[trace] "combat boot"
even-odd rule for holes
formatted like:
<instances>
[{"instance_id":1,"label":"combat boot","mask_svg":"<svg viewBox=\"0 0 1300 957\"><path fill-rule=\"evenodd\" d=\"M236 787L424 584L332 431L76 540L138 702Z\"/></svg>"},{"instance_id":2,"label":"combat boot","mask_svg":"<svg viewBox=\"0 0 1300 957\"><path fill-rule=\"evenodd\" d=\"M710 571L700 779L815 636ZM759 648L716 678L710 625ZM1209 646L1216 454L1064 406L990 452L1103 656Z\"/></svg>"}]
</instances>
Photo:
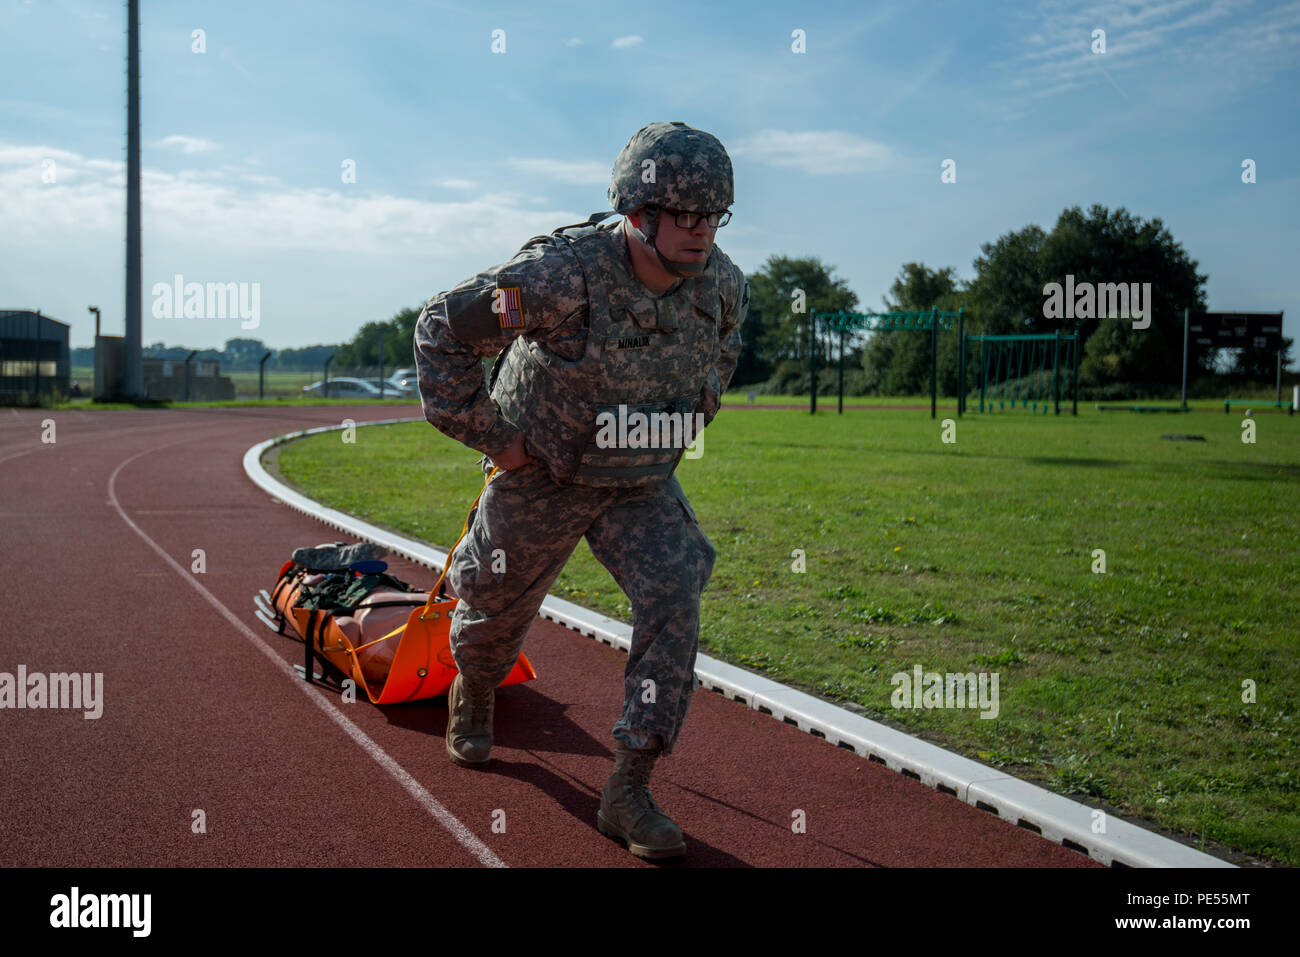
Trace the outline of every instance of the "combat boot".
<instances>
[{"instance_id":1,"label":"combat boot","mask_svg":"<svg viewBox=\"0 0 1300 957\"><path fill-rule=\"evenodd\" d=\"M494 686L475 684L458 672L448 693L449 719L445 738L448 754L455 763L468 767L481 767L489 762L493 731Z\"/></svg>"},{"instance_id":2,"label":"combat boot","mask_svg":"<svg viewBox=\"0 0 1300 957\"><path fill-rule=\"evenodd\" d=\"M617 747L615 769L605 785L597 817L598 831L624 841L632 854L644 858L656 859L684 856L686 850L681 829L655 802L648 789L649 779L660 753L659 749L636 750L619 743Z\"/></svg>"}]
</instances>

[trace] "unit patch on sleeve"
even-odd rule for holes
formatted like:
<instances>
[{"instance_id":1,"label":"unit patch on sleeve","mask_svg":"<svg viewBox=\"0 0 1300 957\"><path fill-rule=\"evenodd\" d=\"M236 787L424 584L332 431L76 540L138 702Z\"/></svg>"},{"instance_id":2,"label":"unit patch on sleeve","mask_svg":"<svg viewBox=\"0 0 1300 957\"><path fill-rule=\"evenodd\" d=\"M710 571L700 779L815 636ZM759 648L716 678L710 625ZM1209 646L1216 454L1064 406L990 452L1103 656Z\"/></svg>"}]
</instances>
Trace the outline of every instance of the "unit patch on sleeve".
<instances>
[{"instance_id":1,"label":"unit patch on sleeve","mask_svg":"<svg viewBox=\"0 0 1300 957\"><path fill-rule=\"evenodd\" d=\"M499 323L501 328L522 328L524 324L521 305L520 287L510 287L506 288L498 288L493 308L498 314Z\"/></svg>"}]
</instances>

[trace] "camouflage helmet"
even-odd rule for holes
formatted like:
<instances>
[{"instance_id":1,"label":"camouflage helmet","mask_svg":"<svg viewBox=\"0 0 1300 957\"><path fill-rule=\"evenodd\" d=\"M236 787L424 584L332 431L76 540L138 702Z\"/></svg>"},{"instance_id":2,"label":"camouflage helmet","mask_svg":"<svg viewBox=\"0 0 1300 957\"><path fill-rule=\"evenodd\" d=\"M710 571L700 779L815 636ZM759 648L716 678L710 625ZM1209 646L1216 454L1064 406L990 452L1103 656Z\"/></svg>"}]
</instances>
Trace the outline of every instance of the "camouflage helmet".
<instances>
[{"instance_id":1,"label":"camouflage helmet","mask_svg":"<svg viewBox=\"0 0 1300 957\"><path fill-rule=\"evenodd\" d=\"M642 206L655 206L678 210L701 212L723 211L733 204L734 185L732 164L724 146L715 136L679 122L651 123L634 134L615 161L608 196L616 212L626 214Z\"/></svg>"}]
</instances>

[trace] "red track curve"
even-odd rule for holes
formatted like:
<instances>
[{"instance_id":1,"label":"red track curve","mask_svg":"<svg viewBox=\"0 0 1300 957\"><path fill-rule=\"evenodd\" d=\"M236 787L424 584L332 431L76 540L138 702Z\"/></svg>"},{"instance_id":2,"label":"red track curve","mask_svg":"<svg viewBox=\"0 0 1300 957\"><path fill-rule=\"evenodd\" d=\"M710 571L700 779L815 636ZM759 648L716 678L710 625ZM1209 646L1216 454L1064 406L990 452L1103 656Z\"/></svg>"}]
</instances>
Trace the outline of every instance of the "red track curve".
<instances>
[{"instance_id":1,"label":"red track curve","mask_svg":"<svg viewBox=\"0 0 1300 957\"><path fill-rule=\"evenodd\" d=\"M344 703L287 675L302 646L268 630L253 617L252 595L269 585L293 548L334 538L334 530L274 502L241 471L246 448L273 435L341 421L338 408L216 408L188 410L0 413L0 589L7 613L0 643L0 673L103 672L104 716L87 721L79 711L5 710L0 759L0 857L2 866L475 866L496 859L509 866L648 866L594 829L594 816L612 759L610 730L620 708L623 654L543 619L535 620L526 648L541 677L498 693L494 763L484 772L455 767L444 752L445 699L396 708ZM687 833L687 866L1094 867L1097 863L921 784L712 693L697 692L677 751L656 769L654 795ZM344 414L359 422L405 414L405 410L348 406ZM396 561L392 570L416 584L432 582L427 568ZM40 443L44 419L56 420L56 443ZM191 573L193 549L205 550L206 573ZM207 833L192 833L194 810L204 811ZM791 830L795 809L805 812L806 834ZM371 740L387 769L358 741Z\"/></svg>"}]
</instances>

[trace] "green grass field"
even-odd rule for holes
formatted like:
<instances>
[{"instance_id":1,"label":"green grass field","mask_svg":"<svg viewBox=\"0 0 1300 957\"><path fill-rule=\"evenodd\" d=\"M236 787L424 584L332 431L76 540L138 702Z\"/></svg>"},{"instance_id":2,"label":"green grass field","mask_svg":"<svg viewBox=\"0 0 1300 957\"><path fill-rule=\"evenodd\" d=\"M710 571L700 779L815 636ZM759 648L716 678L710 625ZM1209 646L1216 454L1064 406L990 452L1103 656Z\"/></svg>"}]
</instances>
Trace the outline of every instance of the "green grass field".
<instances>
[{"instance_id":1,"label":"green grass field","mask_svg":"<svg viewBox=\"0 0 1300 957\"><path fill-rule=\"evenodd\" d=\"M684 461L677 473L719 555L704 601L700 647L708 654L772 677L1059 792L1082 796L1122 813L1277 862L1300 865L1300 767L1294 712L1300 681L1295 551L1300 538L1300 418L1257 413L1255 444L1243 444L1242 415L1095 413L1058 419L1022 412L961 418L951 445L913 397L919 411L803 412L735 409L708 428L702 459ZM330 434L289 444L279 455L282 475L327 504L446 548L454 541L482 479L474 453L423 423L358 429L354 445ZM1000 714L990 721L972 709L894 709L891 676L920 664L925 671L999 674ZM583 542L552 591L627 622L628 602ZM1168 433L1203 434L1205 442L1163 440ZM806 572L794 571L796 549L805 555Z\"/></svg>"}]
</instances>

